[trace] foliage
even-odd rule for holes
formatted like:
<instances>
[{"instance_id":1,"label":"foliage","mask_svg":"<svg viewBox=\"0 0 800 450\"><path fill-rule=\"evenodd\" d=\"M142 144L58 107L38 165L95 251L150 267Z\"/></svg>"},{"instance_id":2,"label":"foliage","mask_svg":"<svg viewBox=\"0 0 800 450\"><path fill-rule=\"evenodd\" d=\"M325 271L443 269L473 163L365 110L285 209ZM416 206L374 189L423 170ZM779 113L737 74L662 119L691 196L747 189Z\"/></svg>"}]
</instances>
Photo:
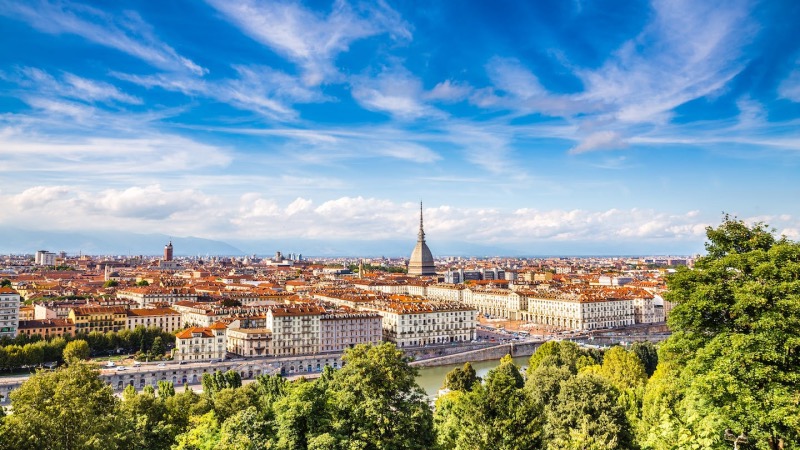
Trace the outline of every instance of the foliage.
<instances>
[{"instance_id":1,"label":"foliage","mask_svg":"<svg viewBox=\"0 0 800 450\"><path fill-rule=\"evenodd\" d=\"M569 341L549 341L542 344L529 359L528 370L529 375L541 365L551 365L567 367L573 374L577 373L580 368L599 363L600 359L590 352Z\"/></svg>"},{"instance_id":2,"label":"foliage","mask_svg":"<svg viewBox=\"0 0 800 450\"><path fill-rule=\"evenodd\" d=\"M119 285L118 281L114 280L108 280L104 282L103 287L106 288L112 287L116 287Z\"/></svg>"},{"instance_id":3,"label":"foliage","mask_svg":"<svg viewBox=\"0 0 800 450\"><path fill-rule=\"evenodd\" d=\"M119 419L116 413L116 400L110 387L100 379L96 371L84 363L77 363L56 371L40 371L11 393L12 414L4 419L0 448L21 450L46 449L58 450L79 449L113 449L118 447Z\"/></svg>"},{"instance_id":4,"label":"foliage","mask_svg":"<svg viewBox=\"0 0 800 450\"><path fill-rule=\"evenodd\" d=\"M646 341L642 341L638 342L635 342L631 345L631 349L643 364L647 377L651 377L655 371L658 363L657 347L652 342Z\"/></svg>"},{"instance_id":5,"label":"foliage","mask_svg":"<svg viewBox=\"0 0 800 450\"><path fill-rule=\"evenodd\" d=\"M146 280L143 279L138 281L135 283L137 287L138 286L144 287L149 286L149 282Z\"/></svg>"},{"instance_id":6,"label":"foliage","mask_svg":"<svg viewBox=\"0 0 800 450\"><path fill-rule=\"evenodd\" d=\"M466 391L470 391L475 383L480 381L480 377L477 377L476 372L470 363L466 362L461 368L456 368L446 374L444 385L444 388L452 390Z\"/></svg>"},{"instance_id":7,"label":"foliage","mask_svg":"<svg viewBox=\"0 0 800 450\"><path fill-rule=\"evenodd\" d=\"M432 414L424 392L416 382L417 369L410 366L403 353L392 344L385 343L376 346L360 345L346 351L343 357L343 367L333 375L328 388L331 400L332 427L335 435L342 436L344 446L349 448L402 449L430 448L434 442Z\"/></svg>"},{"instance_id":8,"label":"foliage","mask_svg":"<svg viewBox=\"0 0 800 450\"><path fill-rule=\"evenodd\" d=\"M800 442L800 279L800 244L782 238L776 239L766 225L760 223L750 226L726 215L720 227L707 229L707 256L697 259L694 270L682 268L668 278L669 291L664 298L676 304L669 318L669 325L674 334L659 349L659 378L647 389L643 410L644 426L654 431L644 435L643 441L656 445L673 436L665 435L659 427L664 422L679 424L681 440L695 439L709 447L727 446L722 431L730 428L735 434L746 433L753 448L768 449L788 448Z\"/></svg>"},{"instance_id":9,"label":"foliage","mask_svg":"<svg viewBox=\"0 0 800 450\"><path fill-rule=\"evenodd\" d=\"M225 389L234 389L242 386L241 375L232 369L224 373L218 370L212 374L208 373L203 374L201 381L204 395L212 398L219 392Z\"/></svg>"},{"instance_id":10,"label":"foliage","mask_svg":"<svg viewBox=\"0 0 800 450\"><path fill-rule=\"evenodd\" d=\"M90 350L87 342L79 339L67 343L63 352L63 360L69 363L72 363L88 359L90 354Z\"/></svg>"},{"instance_id":11,"label":"foliage","mask_svg":"<svg viewBox=\"0 0 800 450\"><path fill-rule=\"evenodd\" d=\"M6 278L2 278L4 279L0 280L0 288L5 287L11 287L12 284L10 280Z\"/></svg>"},{"instance_id":12,"label":"foliage","mask_svg":"<svg viewBox=\"0 0 800 450\"><path fill-rule=\"evenodd\" d=\"M8 371L23 367L32 367L41 366L47 363L61 363L63 356L63 352L68 342L63 338L55 338L49 341L39 340L23 345L19 345L13 344L0 347L0 370Z\"/></svg>"},{"instance_id":13,"label":"foliage","mask_svg":"<svg viewBox=\"0 0 800 450\"><path fill-rule=\"evenodd\" d=\"M476 384L470 392L456 391L446 394L443 398L438 400L435 418L438 444L444 449L516 449L539 448L541 444L541 433L542 425L541 404L535 403L523 388L524 384L522 376L510 356L505 356L498 367L490 371L483 384Z\"/></svg>"},{"instance_id":14,"label":"foliage","mask_svg":"<svg viewBox=\"0 0 800 450\"><path fill-rule=\"evenodd\" d=\"M635 448L632 431L626 417L623 406L618 403L619 392L605 379L595 374L582 373L563 382L555 403L550 404L546 409L547 421L545 432L548 441L547 450L573 449L578 450L584 449L601 450L628 449Z\"/></svg>"}]
</instances>

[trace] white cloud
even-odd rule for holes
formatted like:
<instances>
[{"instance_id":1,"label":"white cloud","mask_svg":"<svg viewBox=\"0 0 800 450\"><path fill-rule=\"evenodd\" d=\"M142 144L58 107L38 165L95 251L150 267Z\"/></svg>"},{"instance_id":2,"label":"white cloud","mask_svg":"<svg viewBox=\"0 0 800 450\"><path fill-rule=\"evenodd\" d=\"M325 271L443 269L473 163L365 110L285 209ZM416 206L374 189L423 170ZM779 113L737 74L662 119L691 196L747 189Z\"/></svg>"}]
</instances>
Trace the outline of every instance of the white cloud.
<instances>
[{"instance_id":1,"label":"white cloud","mask_svg":"<svg viewBox=\"0 0 800 450\"><path fill-rule=\"evenodd\" d=\"M85 177L92 174L111 177L136 173L178 173L196 169L227 166L231 161L231 156L225 150L178 136L143 132L141 137L95 137L63 136L56 138L14 128L4 128L0 134L0 153L4 158L2 171L20 173L55 173L67 178L76 176Z\"/></svg>"},{"instance_id":2,"label":"white cloud","mask_svg":"<svg viewBox=\"0 0 800 450\"><path fill-rule=\"evenodd\" d=\"M781 82L778 88L778 93L780 97L794 102L800 102L800 61L797 64L798 67L791 71L787 78Z\"/></svg>"},{"instance_id":3,"label":"white cloud","mask_svg":"<svg viewBox=\"0 0 800 450\"><path fill-rule=\"evenodd\" d=\"M187 58L180 55L170 46L162 42L152 33L151 28L134 12L128 11L117 17L85 5L65 3L52 3L48 1L36 2L7 1L0 4L0 14L16 19L23 20L39 31L56 35L65 33L78 35L97 44L115 49L145 61L154 66L162 69L188 71L197 75L202 75L208 71Z\"/></svg>"},{"instance_id":4,"label":"white cloud","mask_svg":"<svg viewBox=\"0 0 800 450\"><path fill-rule=\"evenodd\" d=\"M0 193L0 202L7 206L0 211L0 223L8 225L39 223L48 224L51 229L95 230L110 229L139 232L148 230L223 239L320 239L332 241L347 239L370 241L406 239L413 242L418 225L418 202L399 203L388 199L369 197L341 197L317 203L306 197L284 200L256 191L243 195L210 194L197 189L167 189L153 184L95 191L85 188L58 186L35 186L18 193ZM529 245L535 242L585 242L615 244L640 242L699 243L704 239L705 227L716 220L696 210L679 213L662 212L650 209L614 209L602 210L560 209L542 210L523 208L515 210L442 206L425 206L425 228L430 242L462 240L487 245ZM791 217L771 217L770 224L789 237L796 237L800 224Z\"/></svg>"},{"instance_id":5,"label":"white cloud","mask_svg":"<svg viewBox=\"0 0 800 450\"><path fill-rule=\"evenodd\" d=\"M469 96L473 89L472 87L465 83L450 80L446 80L439 83L430 91L424 94L424 99L432 101L451 102L455 102L463 100Z\"/></svg>"},{"instance_id":6,"label":"white cloud","mask_svg":"<svg viewBox=\"0 0 800 450\"><path fill-rule=\"evenodd\" d=\"M29 92L29 96L52 99L60 97L78 100L89 103L101 102L106 103L117 102L131 104L142 104L142 100L121 91L116 87L106 82L86 79L70 73L63 73L60 80L44 70L31 67L24 67L19 70L19 76L10 75L5 78L18 84Z\"/></svg>"},{"instance_id":7,"label":"white cloud","mask_svg":"<svg viewBox=\"0 0 800 450\"><path fill-rule=\"evenodd\" d=\"M339 73L334 64L337 55L348 50L351 43L359 39L384 33L400 39L410 39L411 33L407 24L401 20L398 14L382 2L357 12L344 1L336 1L327 17L311 11L298 4L278 1L241 0L207 0L210 4L222 13L246 34L302 67L306 85L316 85L339 77Z\"/></svg>"},{"instance_id":8,"label":"white cloud","mask_svg":"<svg viewBox=\"0 0 800 450\"><path fill-rule=\"evenodd\" d=\"M586 136L578 145L570 149L569 153L576 154L597 150L612 149L618 149L626 147L627 144L619 133L611 131L599 131Z\"/></svg>"},{"instance_id":9,"label":"white cloud","mask_svg":"<svg viewBox=\"0 0 800 450\"><path fill-rule=\"evenodd\" d=\"M353 98L364 108L373 111L386 112L399 119L414 119L426 116L443 116L443 113L428 105L423 100L423 88L420 80L404 68L399 67L385 69L375 77L363 76L353 77L351 81Z\"/></svg>"}]
</instances>

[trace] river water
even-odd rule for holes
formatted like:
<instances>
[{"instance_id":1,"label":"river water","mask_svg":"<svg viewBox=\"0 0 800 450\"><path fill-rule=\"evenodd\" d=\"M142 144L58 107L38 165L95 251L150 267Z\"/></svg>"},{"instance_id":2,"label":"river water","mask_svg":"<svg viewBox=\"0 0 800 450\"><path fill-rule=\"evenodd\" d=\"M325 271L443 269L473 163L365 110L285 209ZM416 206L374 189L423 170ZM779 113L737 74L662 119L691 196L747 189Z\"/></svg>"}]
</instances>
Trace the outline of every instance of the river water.
<instances>
[{"instance_id":1,"label":"river water","mask_svg":"<svg viewBox=\"0 0 800 450\"><path fill-rule=\"evenodd\" d=\"M457 367L463 367L463 364L457 364L433 367L420 368L417 383L425 390L429 397L433 398L442 387L447 373ZM473 362L472 365L479 377L485 377L488 372L499 365L500 359L487 361ZM520 367L527 366L530 356L514 357L514 362Z\"/></svg>"}]
</instances>

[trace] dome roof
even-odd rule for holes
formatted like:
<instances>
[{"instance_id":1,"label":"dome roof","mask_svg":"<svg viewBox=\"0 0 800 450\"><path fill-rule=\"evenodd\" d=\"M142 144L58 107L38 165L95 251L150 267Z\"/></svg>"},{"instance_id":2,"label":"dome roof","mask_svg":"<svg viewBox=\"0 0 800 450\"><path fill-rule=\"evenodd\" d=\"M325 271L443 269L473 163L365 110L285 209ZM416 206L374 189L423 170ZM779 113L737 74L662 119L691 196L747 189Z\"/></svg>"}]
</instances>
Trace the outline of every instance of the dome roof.
<instances>
[{"instance_id":1,"label":"dome roof","mask_svg":"<svg viewBox=\"0 0 800 450\"><path fill-rule=\"evenodd\" d=\"M420 227L418 235L418 241L411 254L408 267L408 275L436 275L433 257L431 252L425 241L425 235L423 230L422 215L422 204L420 204Z\"/></svg>"}]
</instances>

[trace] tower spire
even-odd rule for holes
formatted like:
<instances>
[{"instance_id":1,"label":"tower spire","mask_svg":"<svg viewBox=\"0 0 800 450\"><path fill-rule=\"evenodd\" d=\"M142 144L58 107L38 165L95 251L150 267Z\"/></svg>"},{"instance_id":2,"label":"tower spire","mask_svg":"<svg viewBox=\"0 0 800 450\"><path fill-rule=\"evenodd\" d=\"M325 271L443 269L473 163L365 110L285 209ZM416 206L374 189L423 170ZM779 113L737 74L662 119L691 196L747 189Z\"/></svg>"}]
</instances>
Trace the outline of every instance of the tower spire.
<instances>
[{"instance_id":1,"label":"tower spire","mask_svg":"<svg viewBox=\"0 0 800 450\"><path fill-rule=\"evenodd\" d=\"M418 240L420 241L424 241L425 233L424 235L423 226L423 209L422 202L420 202L420 226L418 236Z\"/></svg>"}]
</instances>

